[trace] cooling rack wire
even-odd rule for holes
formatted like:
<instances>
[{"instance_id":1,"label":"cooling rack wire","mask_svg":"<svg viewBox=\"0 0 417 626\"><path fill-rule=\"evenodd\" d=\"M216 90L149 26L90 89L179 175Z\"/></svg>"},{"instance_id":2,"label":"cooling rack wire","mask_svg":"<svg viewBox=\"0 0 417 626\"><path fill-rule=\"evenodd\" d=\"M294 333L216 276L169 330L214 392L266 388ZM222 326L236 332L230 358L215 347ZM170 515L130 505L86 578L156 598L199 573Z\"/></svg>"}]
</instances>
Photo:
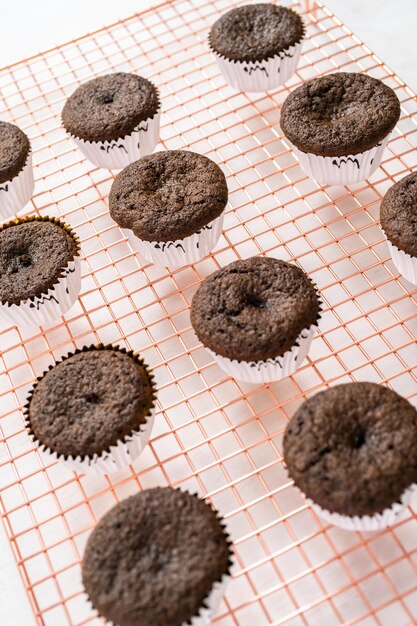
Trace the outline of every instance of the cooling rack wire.
<instances>
[{"instance_id":1,"label":"cooling rack wire","mask_svg":"<svg viewBox=\"0 0 417 626\"><path fill-rule=\"evenodd\" d=\"M83 257L83 290L75 307L57 325L28 333L15 327L0 329L0 469L1 507L4 523L37 623L44 626L77 626L102 624L86 604L80 580L80 558L89 533L98 519L117 501L143 488L165 484L186 486L206 496L224 514L235 543L237 562L235 574L215 622L220 626L405 625L417 623L417 538L416 509L411 506L392 529L372 534L350 533L322 524L286 478L282 461L282 434L288 419L307 395L341 381L371 380L384 383L417 403L417 292L396 273L378 224L379 203L388 188L417 164L416 98L409 88L319 2L285 3L305 13L307 35L298 72L286 86L267 94L242 94L225 85L205 42L208 30L218 16L237 2L226 0L174 0L0 71L1 117L21 125L33 142L36 183L35 196L24 212L64 217L81 237ZM140 261L108 214L107 198L113 174L86 163L60 127L60 111L67 96L86 78L113 71L133 71L151 78L161 90L163 113L161 148L186 148L205 154L221 165L228 178L230 201L223 235L214 253L193 266L171 272ZM133 468L107 478L79 477L57 464L44 467L23 428L22 407L31 384L55 359L77 347L96 342L114 342L138 351L155 370L160 395L153 439ZM226 377L196 340L189 322L189 303L201 279L233 260L261 253L293 261L307 271L319 287L325 304L320 333L314 341L308 362L293 376L265 387L243 384ZM280 107L288 92L304 80L335 70L363 71L381 79L395 90L402 104L402 116L381 165L371 180L353 186L322 188L304 175L283 141L279 125Z\"/></svg>"}]
</instances>

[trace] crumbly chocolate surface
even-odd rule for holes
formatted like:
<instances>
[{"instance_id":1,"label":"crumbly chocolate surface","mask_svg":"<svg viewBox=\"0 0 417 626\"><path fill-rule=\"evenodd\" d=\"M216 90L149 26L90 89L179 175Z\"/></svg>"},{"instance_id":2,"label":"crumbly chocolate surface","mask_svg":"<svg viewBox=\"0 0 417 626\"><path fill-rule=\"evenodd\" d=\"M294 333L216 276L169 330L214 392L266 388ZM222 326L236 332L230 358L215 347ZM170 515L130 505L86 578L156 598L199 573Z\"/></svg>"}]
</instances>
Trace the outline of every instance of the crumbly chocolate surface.
<instances>
[{"instance_id":1,"label":"crumbly chocolate surface","mask_svg":"<svg viewBox=\"0 0 417 626\"><path fill-rule=\"evenodd\" d=\"M399 181L388 190L382 202L380 210L380 217L381 225L389 240L399 249L414 257L417 257L417 172L413 172Z\"/></svg>"},{"instance_id":2,"label":"crumbly chocolate surface","mask_svg":"<svg viewBox=\"0 0 417 626\"><path fill-rule=\"evenodd\" d=\"M31 430L38 441L59 455L89 457L101 453L136 430L146 421L146 417L152 404L152 385L145 367L136 362L131 356L115 350L92 350L75 354L56 365L44 375L35 388L29 404L28 415Z\"/></svg>"},{"instance_id":3,"label":"crumbly chocolate surface","mask_svg":"<svg viewBox=\"0 0 417 626\"><path fill-rule=\"evenodd\" d=\"M210 44L215 51L230 60L253 62L265 60L299 42L304 37L304 26L301 18L294 10L268 3L261 3L252 5L247 5L230 10L219 18L212 27L209 36Z\"/></svg>"},{"instance_id":4,"label":"crumbly chocolate surface","mask_svg":"<svg viewBox=\"0 0 417 626\"><path fill-rule=\"evenodd\" d=\"M145 490L123 501L114 507L100 521L88 540L82 564L83 583L90 599L101 615L119 626L180 626L198 613L215 582L228 573L230 556L227 538L216 514L204 501L195 496L168 487Z\"/></svg>"},{"instance_id":5,"label":"crumbly chocolate surface","mask_svg":"<svg viewBox=\"0 0 417 626\"><path fill-rule=\"evenodd\" d=\"M0 184L10 181L20 173L27 161L30 150L30 143L28 138L24 132L14 125L0 120Z\"/></svg>"},{"instance_id":6,"label":"crumbly chocolate surface","mask_svg":"<svg viewBox=\"0 0 417 626\"><path fill-rule=\"evenodd\" d=\"M288 424L284 438L284 457L290 475L301 491L324 509L350 516L372 515L392 506L417 478L417 457L415 453L417 442L417 411L409 402L388 388L372 383L350 383L336 386L317 394L303 403Z\"/></svg>"},{"instance_id":7,"label":"crumbly chocolate surface","mask_svg":"<svg viewBox=\"0 0 417 626\"><path fill-rule=\"evenodd\" d=\"M314 285L307 275L298 267L278 259L262 257L253 257L248 259L234 262L212 274L202 282L193 298L191 308L191 322L196 333L201 342L216 353L227 358L246 361L258 361L281 356L294 345L301 331L308 328L317 321L319 313L319 301Z\"/></svg>"},{"instance_id":8,"label":"crumbly chocolate surface","mask_svg":"<svg viewBox=\"0 0 417 626\"><path fill-rule=\"evenodd\" d=\"M123 73L115 73L93 79L81 85L67 100L62 111L62 120L64 128L71 134L86 141L99 142L116 140L130 134L140 122L154 116L158 109L159 103L158 91L152 83L146 79L135 74Z\"/></svg>"},{"instance_id":9,"label":"crumbly chocolate surface","mask_svg":"<svg viewBox=\"0 0 417 626\"><path fill-rule=\"evenodd\" d=\"M219 216L227 205L228 191L225 176L217 164L206 157L190 151L175 150L159 152L146 156L131 164L119 173L112 185L109 198L110 215L121 227L130 229L140 238L146 241L166 242L184 238L193 234Z\"/></svg>"},{"instance_id":10,"label":"crumbly chocolate surface","mask_svg":"<svg viewBox=\"0 0 417 626\"><path fill-rule=\"evenodd\" d=\"M70 233L57 223L46 221L22 221L0 229L0 302L4 303L17 304L26 299L46 293L51 286L55 283L61 272L75 256L77 251L77 244Z\"/></svg>"},{"instance_id":11,"label":"crumbly chocolate surface","mask_svg":"<svg viewBox=\"0 0 417 626\"><path fill-rule=\"evenodd\" d=\"M281 127L285 136L301 151L322 156L345 156L357 154L373 148L387 136L395 126L400 116L400 104L395 92L381 81L364 74L340 72L313 79L304 83L290 94L284 102L281 113Z\"/></svg>"}]
</instances>

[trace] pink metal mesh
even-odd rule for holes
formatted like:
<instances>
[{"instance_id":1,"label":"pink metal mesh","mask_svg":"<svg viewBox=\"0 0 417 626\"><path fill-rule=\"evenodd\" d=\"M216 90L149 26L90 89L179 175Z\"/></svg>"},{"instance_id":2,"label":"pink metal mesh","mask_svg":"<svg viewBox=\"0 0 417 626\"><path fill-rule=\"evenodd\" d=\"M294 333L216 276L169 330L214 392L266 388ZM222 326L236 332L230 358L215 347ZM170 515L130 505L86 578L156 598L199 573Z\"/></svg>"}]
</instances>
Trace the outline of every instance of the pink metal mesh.
<instances>
[{"instance_id":1,"label":"pink metal mesh","mask_svg":"<svg viewBox=\"0 0 417 626\"><path fill-rule=\"evenodd\" d=\"M395 626L417 623L417 552L416 511L410 507L393 528L373 534L350 533L322 524L286 477L282 461L282 434L288 419L307 395L341 381L367 380L383 382L417 403L417 292L396 273L378 224L378 206L387 188L417 165L416 96L319 2L286 3L305 13L307 35L298 72L286 86L267 94L243 94L225 85L206 43L207 31L218 16L237 2L226 0L175 0L0 71L1 117L21 125L33 142L36 182L35 196L24 212L64 217L81 237L83 257L83 291L74 309L55 325L28 333L15 327L0 329L0 467L1 507L6 529L38 623L47 626L77 626L102 623L87 606L80 579L80 559L87 538L97 519L117 501L142 488L166 484L187 486L208 497L225 516L236 545L237 567L216 621L221 626L349 624ZM137 72L151 78L161 90L163 112L161 148L187 148L205 154L221 165L228 178L230 201L223 235L213 255L196 264L173 272L141 262L109 216L106 202L113 174L92 167L72 145L60 125L60 111L67 96L86 78L116 70ZM114 342L140 352L155 372L160 393L154 437L135 466L108 478L79 477L56 463L45 468L24 429L21 407L35 378L64 353L92 342ZM315 338L308 362L290 378L265 386L243 384L226 377L198 342L190 326L189 304L201 279L231 261L262 252L298 263L319 286L325 304L320 335ZM338 69L366 72L383 80L395 90L402 104L402 117L386 150L384 162L370 180L350 187L320 187L302 173L296 160L283 142L279 124L280 107L289 91L306 79Z\"/></svg>"}]
</instances>

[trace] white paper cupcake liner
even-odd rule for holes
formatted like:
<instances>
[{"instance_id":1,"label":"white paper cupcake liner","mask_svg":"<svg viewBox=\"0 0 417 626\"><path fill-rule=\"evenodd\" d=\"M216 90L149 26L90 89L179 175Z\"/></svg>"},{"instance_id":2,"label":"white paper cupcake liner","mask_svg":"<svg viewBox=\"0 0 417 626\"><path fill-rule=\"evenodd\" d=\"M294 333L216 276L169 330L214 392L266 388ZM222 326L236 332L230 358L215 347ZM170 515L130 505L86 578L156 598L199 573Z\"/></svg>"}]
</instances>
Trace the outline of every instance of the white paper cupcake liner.
<instances>
[{"instance_id":1,"label":"white paper cupcake liner","mask_svg":"<svg viewBox=\"0 0 417 626\"><path fill-rule=\"evenodd\" d=\"M302 40L291 46L271 58L257 62L249 62L230 60L216 52L213 48L211 48L224 78L228 84L239 90L250 92L268 91L274 89L288 81L295 72L299 62L302 46Z\"/></svg>"},{"instance_id":2,"label":"white paper cupcake liner","mask_svg":"<svg viewBox=\"0 0 417 626\"><path fill-rule=\"evenodd\" d=\"M341 185L358 183L370 177L380 165L385 147L388 140L388 135L384 140L371 149L360 154L334 157L325 157L303 152L291 143L292 149L297 158L304 173L322 185Z\"/></svg>"},{"instance_id":3,"label":"white paper cupcake liner","mask_svg":"<svg viewBox=\"0 0 417 626\"><path fill-rule=\"evenodd\" d=\"M294 373L306 357L318 328L318 324L316 323L301 332L292 348L281 356L263 361L254 361L250 362L234 360L224 357L208 349L221 368L227 373L235 379L250 383L266 383L280 380Z\"/></svg>"},{"instance_id":4,"label":"white paper cupcake liner","mask_svg":"<svg viewBox=\"0 0 417 626\"><path fill-rule=\"evenodd\" d=\"M15 214L25 207L32 197L34 188L34 182L32 162L32 153L29 153L26 163L22 169L12 180L0 184L0 219L6 219Z\"/></svg>"},{"instance_id":5,"label":"white paper cupcake liner","mask_svg":"<svg viewBox=\"0 0 417 626\"><path fill-rule=\"evenodd\" d=\"M96 166L107 169L121 169L140 158L153 152L159 141L160 131L160 109L154 116L143 121L128 135L115 141L93 142L86 141L75 136L71 135L73 141L88 160L92 162Z\"/></svg>"},{"instance_id":6,"label":"white paper cupcake liner","mask_svg":"<svg viewBox=\"0 0 417 626\"><path fill-rule=\"evenodd\" d=\"M388 246L391 256L393 262L396 268L401 275L412 284L417 285L417 257L414 257L403 251L399 249L387 239Z\"/></svg>"},{"instance_id":7,"label":"white paper cupcake liner","mask_svg":"<svg viewBox=\"0 0 417 626\"><path fill-rule=\"evenodd\" d=\"M331 512L322 508L307 497L306 501L317 514L321 518L326 522L345 530L354 531L375 531L382 530L394 524L399 516L407 507L416 491L416 485L413 485L404 491L399 501L383 511L374 515L364 516L349 516Z\"/></svg>"},{"instance_id":8,"label":"white paper cupcake liner","mask_svg":"<svg viewBox=\"0 0 417 626\"><path fill-rule=\"evenodd\" d=\"M91 457L71 456L61 455L47 447L37 440L31 429L29 414L31 397L36 386L36 382L29 394L27 402L24 408L25 425L45 464L57 461L68 468L78 473L94 475L110 474L131 464L138 458L150 439L155 419L155 392L153 392L152 403L144 423L140 425L139 429L134 431L123 439L118 441L100 454L95 454ZM137 355L116 346L104 346L100 344L96 346L91 346L71 353L56 363L61 362L74 354L90 350L117 350L129 355L143 365L143 360ZM154 377L150 370L146 368L152 383Z\"/></svg>"},{"instance_id":9,"label":"white paper cupcake liner","mask_svg":"<svg viewBox=\"0 0 417 626\"><path fill-rule=\"evenodd\" d=\"M205 257L210 253L217 243L220 237L223 226L224 215L223 212L220 216L202 228L194 234L186 238L174 241L160 242L148 242L137 237L132 230L121 228L122 232L128 239L133 249L148 261L152 263L170 268L182 267L186 265L194 263Z\"/></svg>"}]
</instances>

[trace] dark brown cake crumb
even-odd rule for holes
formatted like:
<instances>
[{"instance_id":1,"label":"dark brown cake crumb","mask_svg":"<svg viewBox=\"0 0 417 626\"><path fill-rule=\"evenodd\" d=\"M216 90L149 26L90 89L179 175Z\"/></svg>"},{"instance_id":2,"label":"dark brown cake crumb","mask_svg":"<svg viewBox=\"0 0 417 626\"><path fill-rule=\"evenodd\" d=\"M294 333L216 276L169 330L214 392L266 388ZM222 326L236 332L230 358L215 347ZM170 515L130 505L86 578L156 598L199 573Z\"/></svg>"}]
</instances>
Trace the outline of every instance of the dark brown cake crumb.
<instances>
[{"instance_id":1,"label":"dark brown cake crumb","mask_svg":"<svg viewBox=\"0 0 417 626\"><path fill-rule=\"evenodd\" d=\"M204 345L220 355L232 359L247 361L259 361L280 356L293 347L301 331L308 328L317 321L319 313L319 301L314 285L306 274L296 266L274 258L254 257L234 262L212 274L203 281L193 298L191 309L191 322L198 337Z\"/></svg>"},{"instance_id":2,"label":"dark brown cake crumb","mask_svg":"<svg viewBox=\"0 0 417 626\"><path fill-rule=\"evenodd\" d=\"M28 138L25 133L16 126L6 122L0 121L0 184L10 181L19 174L25 165L30 152L30 143Z\"/></svg>"},{"instance_id":3,"label":"dark brown cake crumb","mask_svg":"<svg viewBox=\"0 0 417 626\"><path fill-rule=\"evenodd\" d=\"M134 74L124 73L115 73L93 79L81 85L67 100L62 111L62 121L67 132L85 141L96 142L110 141L122 138L131 133L140 122L154 116L159 107L158 91L151 82L144 78Z\"/></svg>"},{"instance_id":4,"label":"dark brown cake crumb","mask_svg":"<svg viewBox=\"0 0 417 626\"><path fill-rule=\"evenodd\" d=\"M414 257L417 257L417 172L413 172L399 181L388 190L382 202L380 212L380 217L381 225L389 240L399 249Z\"/></svg>"},{"instance_id":5,"label":"dark brown cake crumb","mask_svg":"<svg viewBox=\"0 0 417 626\"><path fill-rule=\"evenodd\" d=\"M261 3L252 5L247 5L230 10L219 18L212 27L209 38L211 47L218 53L230 60L252 62L265 60L299 42L304 37L304 26L301 18L294 10L268 3Z\"/></svg>"},{"instance_id":6,"label":"dark brown cake crumb","mask_svg":"<svg viewBox=\"0 0 417 626\"><path fill-rule=\"evenodd\" d=\"M41 219L32 221L18 220L9 223L0 228L0 299L1 303L18 304L22 301L47 292L52 285L56 282L62 271L74 258L77 253L77 244L71 233L64 228L62 223L50 221L45 221Z\"/></svg>"},{"instance_id":7,"label":"dark brown cake crumb","mask_svg":"<svg viewBox=\"0 0 417 626\"><path fill-rule=\"evenodd\" d=\"M281 127L284 134L297 148L304 152L322 156L344 156L357 154L373 148L393 130L400 116L400 104L395 92L381 81L364 74L340 72L313 79L304 83L290 94L284 102L281 114Z\"/></svg>"},{"instance_id":8,"label":"dark brown cake crumb","mask_svg":"<svg viewBox=\"0 0 417 626\"><path fill-rule=\"evenodd\" d=\"M189 151L176 150L159 152L146 156L131 164L119 173L112 186L109 198L110 215L121 227L130 229L140 238L146 241L172 241L190 236L208 224L222 213L227 203L228 191L225 177L219 166L205 156Z\"/></svg>"},{"instance_id":9,"label":"dark brown cake crumb","mask_svg":"<svg viewBox=\"0 0 417 626\"><path fill-rule=\"evenodd\" d=\"M83 583L91 602L101 615L119 626L180 626L198 613L215 582L219 581L229 571L230 549L227 538L215 511L199 498L168 487L145 490L123 501L111 509L97 525L87 543L82 566Z\"/></svg>"},{"instance_id":10,"label":"dark brown cake crumb","mask_svg":"<svg viewBox=\"0 0 417 626\"><path fill-rule=\"evenodd\" d=\"M290 476L305 495L326 510L350 516L372 515L381 512L399 500L404 491L417 480L417 411L409 402L391 390L381 385L363 382L339 385L317 394L303 403L288 424L284 438L284 457Z\"/></svg>"},{"instance_id":11,"label":"dark brown cake crumb","mask_svg":"<svg viewBox=\"0 0 417 626\"><path fill-rule=\"evenodd\" d=\"M56 365L42 377L35 388L28 407L28 419L31 431L38 441L59 455L89 457L101 453L139 428L141 424L145 423L153 400L152 384L145 366L138 363L128 354L116 350L102 349L93 349L74 354Z\"/></svg>"}]
</instances>

